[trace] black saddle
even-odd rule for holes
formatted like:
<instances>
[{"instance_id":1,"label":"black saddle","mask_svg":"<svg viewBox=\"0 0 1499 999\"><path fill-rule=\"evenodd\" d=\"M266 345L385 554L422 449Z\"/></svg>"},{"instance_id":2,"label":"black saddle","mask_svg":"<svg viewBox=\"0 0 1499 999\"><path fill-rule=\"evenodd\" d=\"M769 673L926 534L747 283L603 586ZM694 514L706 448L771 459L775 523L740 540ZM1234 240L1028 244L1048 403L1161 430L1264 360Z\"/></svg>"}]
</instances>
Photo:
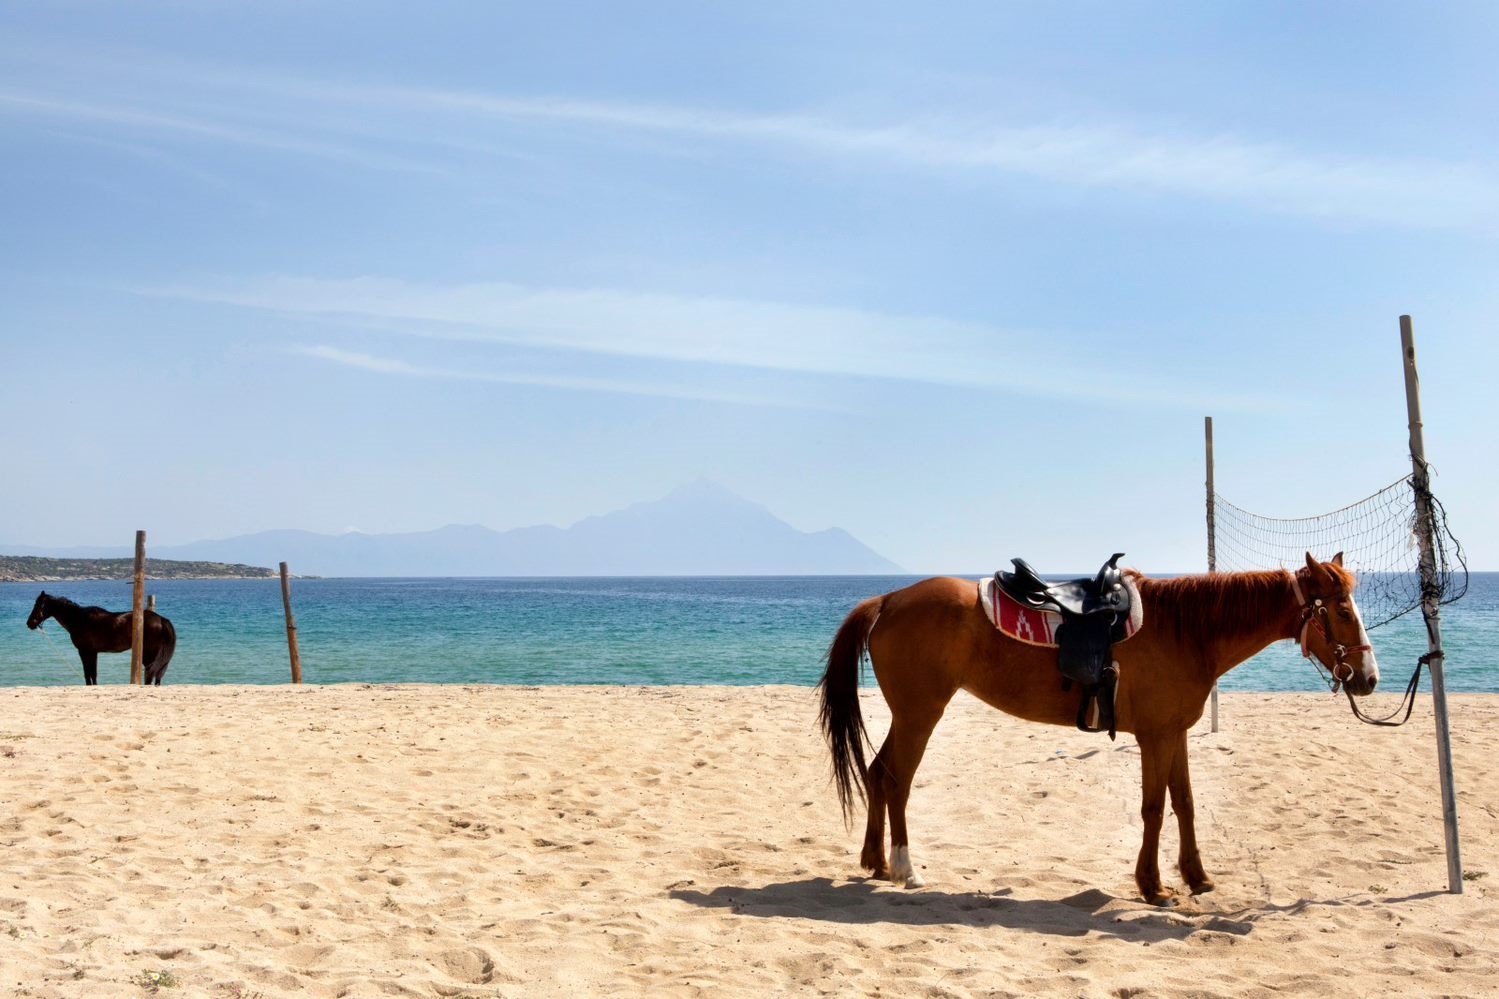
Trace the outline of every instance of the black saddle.
<instances>
[{"instance_id":1,"label":"black saddle","mask_svg":"<svg viewBox=\"0 0 1499 999\"><path fill-rule=\"evenodd\" d=\"M1111 653L1112 645L1126 638L1131 606L1130 590L1123 585L1123 571L1116 565L1124 553L1116 553L1102 566L1095 577L1048 584L1022 558L1011 559L1016 571L995 573L996 584L1021 605L1058 614L1063 619L1054 632L1058 648L1058 664L1067 688L1074 681L1082 685L1084 693L1076 724L1084 731L1108 731L1112 739L1116 736L1114 708L1118 671Z\"/></svg>"}]
</instances>

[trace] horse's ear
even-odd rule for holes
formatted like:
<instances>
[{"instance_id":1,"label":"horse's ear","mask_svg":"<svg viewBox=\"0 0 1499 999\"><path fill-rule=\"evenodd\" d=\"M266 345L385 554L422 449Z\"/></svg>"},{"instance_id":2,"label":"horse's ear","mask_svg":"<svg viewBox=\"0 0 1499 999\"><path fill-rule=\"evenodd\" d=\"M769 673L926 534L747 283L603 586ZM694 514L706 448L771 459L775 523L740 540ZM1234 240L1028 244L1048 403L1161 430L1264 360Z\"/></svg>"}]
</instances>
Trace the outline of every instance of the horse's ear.
<instances>
[{"instance_id":1,"label":"horse's ear","mask_svg":"<svg viewBox=\"0 0 1499 999\"><path fill-rule=\"evenodd\" d=\"M1342 567L1344 566L1344 552L1340 551L1335 554L1331 560L1332 564Z\"/></svg>"},{"instance_id":2,"label":"horse's ear","mask_svg":"<svg viewBox=\"0 0 1499 999\"><path fill-rule=\"evenodd\" d=\"M1306 554L1306 567L1310 570L1315 571L1320 568L1318 561L1314 558L1309 551Z\"/></svg>"}]
</instances>

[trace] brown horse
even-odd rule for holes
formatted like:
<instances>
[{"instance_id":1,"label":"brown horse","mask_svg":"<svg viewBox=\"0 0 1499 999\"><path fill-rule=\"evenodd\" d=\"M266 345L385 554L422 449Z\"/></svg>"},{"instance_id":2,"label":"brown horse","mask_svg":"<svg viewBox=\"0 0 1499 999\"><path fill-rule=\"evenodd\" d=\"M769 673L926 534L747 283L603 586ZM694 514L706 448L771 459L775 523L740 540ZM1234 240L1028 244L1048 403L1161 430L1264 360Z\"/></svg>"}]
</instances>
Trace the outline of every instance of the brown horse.
<instances>
[{"instance_id":1,"label":"brown horse","mask_svg":"<svg viewBox=\"0 0 1499 999\"><path fill-rule=\"evenodd\" d=\"M921 887L910 857L906 810L910 789L930 736L952 698L960 689L1020 719L1072 726L1079 711L1079 688L1063 689L1055 650L1019 642L998 631L981 607L979 589L973 580L935 578L862 602L849 615L833 639L820 689L821 723L830 743L836 785L846 818L853 815L855 793L867 800L868 818L860 863L877 877ZM1214 888L1197 850L1186 732L1198 721L1216 679L1277 640L1299 639L1304 654L1315 657L1351 695L1367 696L1378 684L1378 666L1353 598L1354 581L1339 555L1321 564L1309 555L1301 569L1215 574L1156 581L1131 571L1145 611L1140 630L1112 650L1119 665L1116 707L1118 730L1134 733L1141 753L1143 837L1134 874L1140 894L1152 904L1169 904L1175 892L1161 883L1157 852L1168 790L1180 829L1179 869L1193 895ZM891 729L872 763L866 764L864 727L858 696L860 662L866 653L891 714ZM888 863L883 842L888 811L892 855Z\"/></svg>"}]
</instances>

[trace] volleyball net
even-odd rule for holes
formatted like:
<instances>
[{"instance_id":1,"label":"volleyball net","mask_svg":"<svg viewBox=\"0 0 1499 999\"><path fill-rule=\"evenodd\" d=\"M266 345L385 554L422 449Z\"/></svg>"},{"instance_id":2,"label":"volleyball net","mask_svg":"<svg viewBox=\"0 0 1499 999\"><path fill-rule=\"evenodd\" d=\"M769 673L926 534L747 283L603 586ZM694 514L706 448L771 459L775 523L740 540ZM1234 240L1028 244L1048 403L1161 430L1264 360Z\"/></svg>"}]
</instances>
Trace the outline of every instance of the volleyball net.
<instances>
[{"instance_id":1,"label":"volleyball net","mask_svg":"<svg viewBox=\"0 0 1499 999\"><path fill-rule=\"evenodd\" d=\"M1469 574L1460 542L1451 534L1443 505L1427 489L1425 504L1420 503L1415 475L1407 475L1367 497L1330 513L1304 518L1273 518L1245 510L1214 491L1209 551L1213 567L1220 572L1276 568L1295 569L1304 564L1306 552L1323 561L1342 550L1345 564L1357 576L1357 600L1368 630L1378 628L1420 607L1425 596L1420 569L1419 510L1428 510L1434 562L1433 593L1441 604L1452 603L1466 594Z\"/></svg>"}]
</instances>

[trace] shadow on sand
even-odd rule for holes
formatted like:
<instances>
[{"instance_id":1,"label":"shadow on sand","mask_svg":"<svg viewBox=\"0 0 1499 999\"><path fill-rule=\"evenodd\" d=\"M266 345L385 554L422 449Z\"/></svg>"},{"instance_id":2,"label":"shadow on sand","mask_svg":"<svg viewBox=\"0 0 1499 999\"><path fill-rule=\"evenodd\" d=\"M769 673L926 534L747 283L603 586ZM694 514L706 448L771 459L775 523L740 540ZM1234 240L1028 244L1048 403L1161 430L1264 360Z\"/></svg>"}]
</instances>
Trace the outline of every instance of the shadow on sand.
<instances>
[{"instance_id":1,"label":"shadow on sand","mask_svg":"<svg viewBox=\"0 0 1499 999\"><path fill-rule=\"evenodd\" d=\"M889 885L874 879L836 883L825 877L759 886L723 886L705 891L680 888L669 891L670 897L699 907L727 909L738 915L760 918L797 918L849 924L894 923L913 926L963 925L978 928L996 927L1063 937L1080 937L1093 932L1142 943L1184 939L1197 934L1224 934L1246 938L1263 918L1297 916L1316 910L1396 906L1426 901L1447 894L1440 890L1384 899L1354 896L1325 899L1302 898L1287 904L1264 903L1228 913L1205 912L1194 908L1159 908L1091 889L1058 900L1014 898L1007 889L996 893L952 892L929 888L918 891L892 890Z\"/></svg>"},{"instance_id":2,"label":"shadow on sand","mask_svg":"<svg viewBox=\"0 0 1499 999\"><path fill-rule=\"evenodd\" d=\"M851 924L896 923L915 926L962 925L980 928L995 927L1068 937L1099 933L1142 942L1181 939L1204 931L1244 936L1253 931L1254 919L1229 919L1220 915L1151 907L1092 889L1059 900L1019 899L1005 893L949 892L938 889L893 892L885 883L871 880L836 883L825 877L759 886L723 886L706 891L675 889L669 897L700 907L728 909L740 915L762 918L799 918Z\"/></svg>"}]
</instances>

